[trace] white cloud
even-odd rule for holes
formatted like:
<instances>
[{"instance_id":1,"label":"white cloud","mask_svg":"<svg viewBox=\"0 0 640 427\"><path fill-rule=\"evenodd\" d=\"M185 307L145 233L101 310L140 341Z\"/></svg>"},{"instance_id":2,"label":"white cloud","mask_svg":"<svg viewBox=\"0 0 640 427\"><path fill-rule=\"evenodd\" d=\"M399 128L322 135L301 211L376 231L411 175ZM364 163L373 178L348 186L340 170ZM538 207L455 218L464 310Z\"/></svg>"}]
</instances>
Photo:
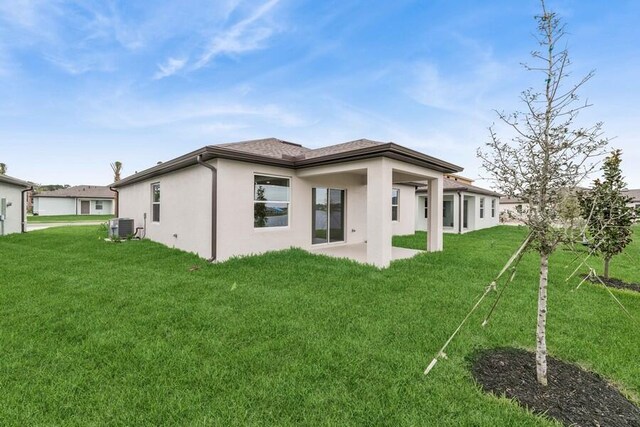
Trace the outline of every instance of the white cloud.
<instances>
[{"instance_id":1,"label":"white cloud","mask_svg":"<svg viewBox=\"0 0 640 427\"><path fill-rule=\"evenodd\" d=\"M154 79L161 79L172 75L181 70L185 65L187 61L186 57L185 59L170 58L163 64L158 64L158 71L154 75Z\"/></svg>"},{"instance_id":2,"label":"white cloud","mask_svg":"<svg viewBox=\"0 0 640 427\"><path fill-rule=\"evenodd\" d=\"M218 55L240 53L258 49L262 47L262 43L274 33L274 28L266 23L262 23L262 25L253 25L259 22L278 4L280 0L269 0L257 9L250 15L214 37L193 67L195 70L204 67Z\"/></svg>"}]
</instances>

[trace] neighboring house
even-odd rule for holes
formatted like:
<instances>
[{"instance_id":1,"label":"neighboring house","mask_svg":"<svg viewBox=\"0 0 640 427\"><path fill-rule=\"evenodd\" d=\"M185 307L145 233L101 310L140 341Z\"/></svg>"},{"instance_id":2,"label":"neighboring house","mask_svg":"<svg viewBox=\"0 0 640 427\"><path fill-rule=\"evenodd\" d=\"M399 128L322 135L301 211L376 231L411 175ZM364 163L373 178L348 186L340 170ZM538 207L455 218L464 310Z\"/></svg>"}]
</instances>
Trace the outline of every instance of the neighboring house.
<instances>
[{"instance_id":1,"label":"neighboring house","mask_svg":"<svg viewBox=\"0 0 640 427\"><path fill-rule=\"evenodd\" d=\"M196 253L205 258L223 261L235 256L296 247L307 249L351 246L365 248L365 262L385 268L393 258L392 235L413 233L415 229L415 182L429 183L431 206L438 207L430 218L430 232L424 248L430 251L442 250L442 218L441 214L443 174L462 171L460 167L392 143L383 143L364 139L317 149L310 149L297 144L272 138L205 147L123 179L113 185L119 192L120 217L134 218L136 227L144 227L144 236L169 246Z\"/></svg>"},{"instance_id":2,"label":"neighboring house","mask_svg":"<svg viewBox=\"0 0 640 427\"><path fill-rule=\"evenodd\" d=\"M454 175L446 175L443 181L443 203L439 214L443 217L443 232L462 234L471 231L492 227L499 224L500 195L495 192L472 185L472 180ZM428 231L428 217L430 213L429 206L428 187L419 187L416 191L416 205L415 226L416 230Z\"/></svg>"},{"instance_id":3,"label":"neighboring house","mask_svg":"<svg viewBox=\"0 0 640 427\"><path fill-rule=\"evenodd\" d=\"M636 212L636 218L639 222L640 220L640 189L630 189L626 190L623 190L623 194L631 198L631 202L627 205L630 207L634 208Z\"/></svg>"},{"instance_id":4,"label":"neighboring house","mask_svg":"<svg viewBox=\"0 0 640 427\"><path fill-rule=\"evenodd\" d=\"M0 236L15 233L24 232L24 223L26 216L26 198L25 193L31 189L30 183L4 175L0 175Z\"/></svg>"},{"instance_id":5,"label":"neighboring house","mask_svg":"<svg viewBox=\"0 0 640 427\"><path fill-rule=\"evenodd\" d=\"M61 215L110 215L114 214L115 204L115 193L107 187L103 186L80 185L57 190L42 192L33 194L33 214L42 216Z\"/></svg>"},{"instance_id":6,"label":"neighboring house","mask_svg":"<svg viewBox=\"0 0 640 427\"><path fill-rule=\"evenodd\" d=\"M500 200L500 218L501 222L513 222L520 223L519 216L528 209L528 203L522 201L521 199L515 198L502 197Z\"/></svg>"}]
</instances>

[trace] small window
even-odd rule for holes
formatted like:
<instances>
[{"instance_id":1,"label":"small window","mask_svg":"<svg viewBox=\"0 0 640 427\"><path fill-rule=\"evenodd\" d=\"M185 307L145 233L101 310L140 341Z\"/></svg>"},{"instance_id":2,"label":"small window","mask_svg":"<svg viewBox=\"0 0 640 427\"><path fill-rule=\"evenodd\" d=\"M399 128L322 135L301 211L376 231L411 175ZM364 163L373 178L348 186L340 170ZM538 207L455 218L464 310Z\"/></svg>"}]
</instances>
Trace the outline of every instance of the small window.
<instances>
[{"instance_id":1,"label":"small window","mask_svg":"<svg viewBox=\"0 0 640 427\"><path fill-rule=\"evenodd\" d=\"M277 227L284 227L288 226L289 219L290 197L290 179L288 178L260 175L254 175L254 228Z\"/></svg>"},{"instance_id":2,"label":"small window","mask_svg":"<svg viewBox=\"0 0 640 427\"><path fill-rule=\"evenodd\" d=\"M481 219L484 218L485 199L486 198L480 198L480 202L479 203L480 209L479 216Z\"/></svg>"},{"instance_id":3,"label":"small window","mask_svg":"<svg viewBox=\"0 0 640 427\"><path fill-rule=\"evenodd\" d=\"M517 205L516 207L516 211L518 214L522 214L523 210L523 206L521 205Z\"/></svg>"},{"instance_id":4,"label":"small window","mask_svg":"<svg viewBox=\"0 0 640 427\"><path fill-rule=\"evenodd\" d=\"M400 190L396 188L392 188L392 221L398 221L399 199L399 194Z\"/></svg>"},{"instance_id":5,"label":"small window","mask_svg":"<svg viewBox=\"0 0 640 427\"><path fill-rule=\"evenodd\" d=\"M492 199L491 202L491 217L494 218L495 218L496 210L496 199Z\"/></svg>"},{"instance_id":6,"label":"small window","mask_svg":"<svg viewBox=\"0 0 640 427\"><path fill-rule=\"evenodd\" d=\"M152 201L152 222L160 222L160 183L151 183Z\"/></svg>"},{"instance_id":7,"label":"small window","mask_svg":"<svg viewBox=\"0 0 640 427\"><path fill-rule=\"evenodd\" d=\"M103 208L103 201L98 200L96 201L95 202L95 210L102 210Z\"/></svg>"},{"instance_id":8,"label":"small window","mask_svg":"<svg viewBox=\"0 0 640 427\"><path fill-rule=\"evenodd\" d=\"M425 197L424 200L424 218L427 219L428 217L428 197Z\"/></svg>"}]
</instances>

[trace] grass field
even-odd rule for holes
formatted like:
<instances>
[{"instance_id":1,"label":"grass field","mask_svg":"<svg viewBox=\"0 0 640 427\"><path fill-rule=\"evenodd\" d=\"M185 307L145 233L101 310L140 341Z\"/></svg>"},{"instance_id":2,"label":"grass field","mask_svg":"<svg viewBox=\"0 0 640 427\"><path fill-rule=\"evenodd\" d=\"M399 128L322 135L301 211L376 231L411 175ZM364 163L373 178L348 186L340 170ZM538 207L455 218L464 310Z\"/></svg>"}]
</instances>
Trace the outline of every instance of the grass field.
<instances>
[{"instance_id":1,"label":"grass field","mask_svg":"<svg viewBox=\"0 0 640 427\"><path fill-rule=\"evenodd\" d=\"M50 216L30 215L26 218L28 223L42 223L65 222L75 222L98 221L106 221L114 217L113 215L54 215Z\"/></svg>"},{"instance_id":2,"label":"grass field","mask_svg":"<svg viewBox=\"0 0 640 427\"><path fill-rule=\"evenodd\" d=\"M104 243L96 227L65 227L0 238L0 425L104 425L449 425L453 426L554 425L543 418L532 415L508 400L482 394L468 371L469 358L477 349L498 346L534 347L537 265L533 254L526 255L521 272L503 298L489 327L479 327L493 295L447 350L448 360L441 361L426 379L422 371L526 233L518 227L500 227L464 235L445 235L445 251L396 262L384 270L291 250L210 265L197 257L147 241ZM550 353L603 374L637 401L640 391L640 327L625 317L604 289L588 283L573 293L577 280L565 283L569 253L560 251L551 259L548 326ZM640 245L638 241L612 263L612 275L640 283ZM625 291L613 291L634 316L640 319L640 295ZM425 235L394 238L396 245L422 248Z\"/></svg>"}]
</instances>

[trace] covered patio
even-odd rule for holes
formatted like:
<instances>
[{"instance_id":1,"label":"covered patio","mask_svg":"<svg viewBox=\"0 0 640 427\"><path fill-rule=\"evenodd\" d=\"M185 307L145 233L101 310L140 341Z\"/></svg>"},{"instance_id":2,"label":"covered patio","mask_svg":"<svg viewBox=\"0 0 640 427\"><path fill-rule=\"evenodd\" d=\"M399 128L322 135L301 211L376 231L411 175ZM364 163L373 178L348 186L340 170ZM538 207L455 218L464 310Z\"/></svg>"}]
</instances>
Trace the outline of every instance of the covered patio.
<instances>
[{"instance_id":1,"label":"covered patio","mask_svg":"<svg viewBox=\"0 0 640 427\"><path fill-rule=\"evenodd\" d=\"M344 241L336 244L320 245L309 248L310 252L351 259L383 268L388 267L393 260L413 257L421 251L392 247L393 226L392 215L392 190L394 185L403 184L411 189L411 197L415 199L415 182L427 183L432 190L429 194L429 228L432 232L428 233L425 243L425 250L431 252L443 250L442 237L442 216L440 210L442 205L443 175L437 166L426 160L408 162L394 158L378 157L358 161L314 167L298 171L298 176L303 179L313 181L346 174L353 176L355 181L362 182L362 198L358 200L358 208L364 233L358 238L347 235ZM411 221L411 232L415 231L415 222L414 209L410 207ZM347 194L347 205L354 202L353 195ZM346 221L353 221L353 215Z\"/></svg>"},{"instance_id":2,"label":"covered patio","mask_svg":"<svg viewBox=\"0 0 640 427\"><path fill-rule=\"evenodd\" d=\"M309 252L313 254L324 255L336 258L346 258L361 263L367 263L367 243L357 243L353 244L349 244L319 247L310 249ZM395 247L392 246L391 251L391 261L393 261L411 258L426 251Z\"/></svg>"}]
</instances>

